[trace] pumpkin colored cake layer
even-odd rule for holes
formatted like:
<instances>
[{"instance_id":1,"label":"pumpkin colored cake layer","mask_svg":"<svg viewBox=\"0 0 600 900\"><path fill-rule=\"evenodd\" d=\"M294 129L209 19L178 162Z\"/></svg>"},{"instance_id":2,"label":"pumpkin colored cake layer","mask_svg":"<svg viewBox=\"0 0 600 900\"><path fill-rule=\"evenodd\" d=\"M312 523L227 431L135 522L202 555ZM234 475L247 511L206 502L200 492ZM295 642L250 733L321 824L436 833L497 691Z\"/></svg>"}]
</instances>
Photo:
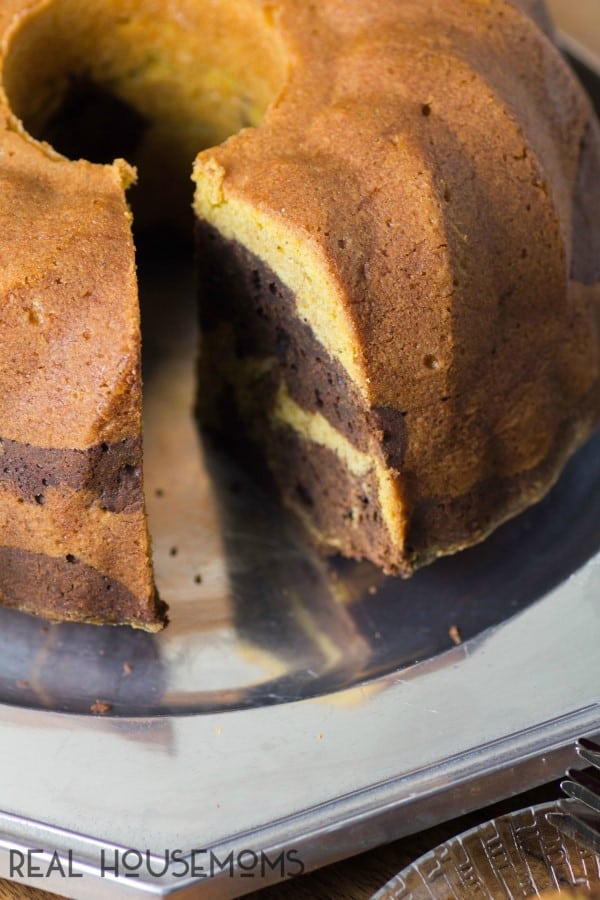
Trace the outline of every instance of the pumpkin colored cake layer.
<instances>
[{"instance_id":1,"label":"pumpkin colored cake layer","mask_svg":"<svg viewBox=\"0 0 600 900\"><path fill-rule=\"evenodd\" d=\"M202 285L199 405L202 421L229 437L258 445L287 503L322 548L372 560L389 572L409 573L417 566L481 540L496 526L543 496L599 418L600 138L590 104L543 30L546 21L540 4L485 0L330 0L314 5L296 0L172 0L1 0L0 9L2 92L0 99L0 304L3 339L0 354L0 601L53 618L160 628L165 614L154 593L143 501L139 316L131 216L124 194L139 168L144 220L181 217L194 156L195 199ZM135 111L137 131L127 160L104 165L64 157L47 143L71 98L85 83Z\"/></svg>"}]
</instances>

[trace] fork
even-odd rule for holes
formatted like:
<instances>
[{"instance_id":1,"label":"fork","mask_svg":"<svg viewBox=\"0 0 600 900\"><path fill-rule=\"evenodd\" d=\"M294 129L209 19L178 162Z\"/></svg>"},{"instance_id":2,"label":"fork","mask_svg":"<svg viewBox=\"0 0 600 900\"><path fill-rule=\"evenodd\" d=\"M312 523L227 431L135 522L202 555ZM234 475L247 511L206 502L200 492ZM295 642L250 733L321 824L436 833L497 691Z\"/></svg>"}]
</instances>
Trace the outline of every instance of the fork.
<instances>
[{"instance_id":1,"label":"fork","mask_svg":"<svg viewBox=\"0 0 600 900\"><path fill-rule=\"evenodd\" d=\"M561 833L585 844L596 853L600 853L600 744L587 738L580 738L575 745L576 753L592 767L584 770L568 769L559 787L571 799L558 801L560 812L549 814L548 819Z\"/></svg>"}]
</instances>

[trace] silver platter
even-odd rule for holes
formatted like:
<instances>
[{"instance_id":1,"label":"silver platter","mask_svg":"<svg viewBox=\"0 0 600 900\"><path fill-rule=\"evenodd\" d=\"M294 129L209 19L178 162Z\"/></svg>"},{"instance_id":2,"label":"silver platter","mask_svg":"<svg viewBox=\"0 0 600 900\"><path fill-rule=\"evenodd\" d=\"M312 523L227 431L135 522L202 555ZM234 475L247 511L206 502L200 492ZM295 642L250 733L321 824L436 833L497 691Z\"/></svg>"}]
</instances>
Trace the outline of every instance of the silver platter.
<instances>
[{"instance_id":1,"label":"silver platter","mask_svg":"<svg viewBox=\"0 0 600 900\"><path fill-rule=\"evenodd\" d=\"M8 610L0 610L0 859L1 875L76 898L180 894L191 897L233 897L425 827L556 777L572 759L571 744L576 737L600 731L600 434L574 458L550 496L474 549L439 562L407 581L385 578L370 565L322 559L307 546L286 518L232 461L200 438L193 417L195 334L190 268L181 252L166 253L148 252L145 267L145 421L146 485L158 585L171 610L171 625L160 635L91 626L54 625ZM44 850L33 858L43 873L12 869L18 848ZM146 853L139 869L113 868L127 848Z\"/></svg>"}]
</instances>

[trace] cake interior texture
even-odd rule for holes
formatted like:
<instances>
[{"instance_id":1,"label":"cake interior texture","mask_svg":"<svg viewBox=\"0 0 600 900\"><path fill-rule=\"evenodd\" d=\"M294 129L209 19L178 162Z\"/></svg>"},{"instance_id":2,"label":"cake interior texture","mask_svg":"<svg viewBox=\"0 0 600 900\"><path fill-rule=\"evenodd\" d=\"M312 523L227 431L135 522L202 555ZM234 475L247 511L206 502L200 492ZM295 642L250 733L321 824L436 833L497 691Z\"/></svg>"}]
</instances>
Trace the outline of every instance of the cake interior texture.
<instances>
[{"instance_id":1,"label":"cake interior texture","mask_svg":"<svg viewBox=\"0 0 600 900\"><path fill-rule=\"evenodd\" d=\"M600 416L600 136L591 104L549 39L542 5L498 0L328 0L314 5L296 0L173 0L89 0L5 0L0 9L2 79L0 153L1 204L0 279L5 352L0 360L0 544L0 601L53 618L124 623L156 631L165 613L155 595L143 499L139 313L131 216L125 193L139 172L139 222L186 221L192 159L200 289L199 417L240 449L258 447L284 501L323 550L371 560L389 573L409 574L419 566L475 543L549 491L570 454L590 435Z\"/></svg>"}]
</instances>

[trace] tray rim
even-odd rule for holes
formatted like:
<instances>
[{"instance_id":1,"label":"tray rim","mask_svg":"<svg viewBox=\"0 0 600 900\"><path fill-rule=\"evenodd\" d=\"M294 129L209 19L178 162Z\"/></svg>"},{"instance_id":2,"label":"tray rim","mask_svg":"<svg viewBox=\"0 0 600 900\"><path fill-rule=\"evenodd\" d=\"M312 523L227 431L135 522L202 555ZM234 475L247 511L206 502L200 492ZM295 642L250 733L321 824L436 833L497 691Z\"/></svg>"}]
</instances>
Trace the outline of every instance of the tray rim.
<instances>
[{"instance_id":1,"label":"tray rim","mask_svg":"<svg viewBox=\"0 0 600 900\"><path fill-rule=\"evenodd\" d=\"M205 848L222 859L235 850L239 841L260 838L262 852L271 855L284 851L293 836L295 848L309 853L302 857L306 871L344 859L347 853L341 852L337 839L340 832L352 827L354 845L366 850L379 845L381 829L386 830L386 841L397 839L422 830L430 825L452 818L458 813L451 800L456 791L467 786L472 790L496 781L495 794L487 795L486 805L507 797L502 776L510 775L513 793L542 784L560 775L579 760L573 746L576 737L600 737L600 702L480 746L478 750L481 763L467 774L464 765L472 751L468 750L437 762L420 771L400 774L393 779L371 784L349 794L254 830L234 835L231 839ZM0 877L9 879L9 857L11 851L28 849L43 841L46 852L38 857L40 863L50 863L51 854L56 854L64 869L83 874L81 881L76 881L77 893L70 893L70 883L58 874L44 880L43 890L79 900L90 898L138 898L142 896L167 897L236 898L256 889L256 885L242 881L239 867L235 866L235 875L220 873L205 882L202 877L178 878L169 873L163 878L142 877L128 881L102 875L97 859L101 850L123 852L131 848L29 818L0 811ZM397 819L397 812L410 810L416 804L422 809L418 827L403 827ZM514 741L531 736L521 748L520 757L514 756ZM18 883L40 888L38 878L18 878ZM464 803L459 814L471 812L480 805L473 801ZM420 792L411 794L410 781L420 780ZM282 880L274 877L261 881L261 889ZM559 733L549 745L546 738L558 725ZM442 791L434 785L441 780L446 784ZM542 754L543 773L538 764ZM7 707L0 707L1 719ZM298 839L298 825L303 831Z\"/></svg>"}]
</instances>

